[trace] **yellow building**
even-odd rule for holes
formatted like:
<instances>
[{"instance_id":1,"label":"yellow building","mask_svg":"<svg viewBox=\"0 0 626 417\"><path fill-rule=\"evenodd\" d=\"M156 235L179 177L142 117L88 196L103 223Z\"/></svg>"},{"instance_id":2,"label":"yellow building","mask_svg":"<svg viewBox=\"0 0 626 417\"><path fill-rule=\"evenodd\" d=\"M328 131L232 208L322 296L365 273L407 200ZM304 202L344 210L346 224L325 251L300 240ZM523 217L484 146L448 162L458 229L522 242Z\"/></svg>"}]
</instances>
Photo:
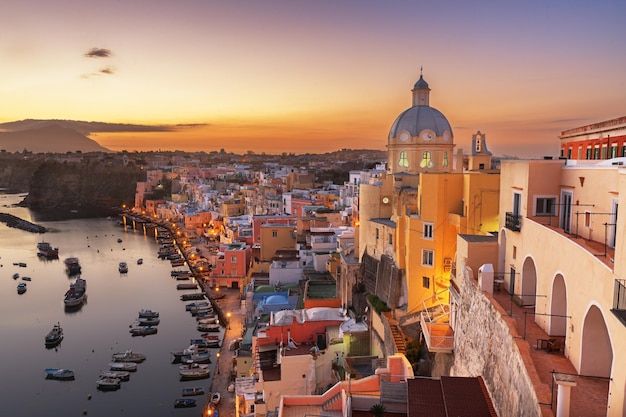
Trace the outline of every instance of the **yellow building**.
<instances>
[{"instance_id":1,"label":"yellow building","mask_svg":"<svg viewBox=\"0 0 626 417\"><path fill-rule=\"evenodd\" d=\"M260 236L260 261L271 261L275 256L277 251L282 250L296 250L296 221L290 221L288 222L268 222L261 225L259 230Z\"/></svg>"},{"instance_id":2,"label":"yellow building","mask_svg":"<svg viewBox=\"0 0 626 417\"><path fill-rule=\"evenodd\" d=\"M421 75L412 91L413 105L398 116L391 128L388 140L388 173L369 184L361 184L359 196L358 217L360 221L358 236L359 255L365 265L364 279L366 288L375 290L377 296L395 310L396 317L417 313L434 305L449 304L448 292L451 265L456 251L456 237L458 233L483 235L498 231L499 171L491 169L492 154L487 150L485 134L478 132L472 136L472 152L467 156L469 169L463 170L463 158L461 150L454 159L454 139L450 123L441 112L430 106L430 88Z\"/></svg>"}]
</instances>

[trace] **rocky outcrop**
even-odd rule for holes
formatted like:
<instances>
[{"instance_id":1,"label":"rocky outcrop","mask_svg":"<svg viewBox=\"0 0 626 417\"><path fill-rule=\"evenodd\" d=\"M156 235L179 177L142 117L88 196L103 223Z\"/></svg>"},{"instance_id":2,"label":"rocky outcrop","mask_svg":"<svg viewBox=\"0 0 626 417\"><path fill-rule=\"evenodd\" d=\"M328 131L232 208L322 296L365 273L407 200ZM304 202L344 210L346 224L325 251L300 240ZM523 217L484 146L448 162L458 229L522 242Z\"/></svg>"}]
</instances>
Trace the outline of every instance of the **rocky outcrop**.
<instances>
[{"instance_id":1,"label":"rocky outcrop","mask_svg":"<svg viewBox=\"0 0 626 417\"><path fill-rule=\"evenodd\" d=\"M90 217L113 213L119 209L124 204L133 205L136 185L137 181L145 181L145 172L136 166L116 166L112 164L52 162L43 162L34 173L30 182L29 193L23 204L35 212L48 213L48 218L73 217L69 215L60 217L60 213L70 213L79 215L75 217Z\"/></svg>"},{"instance_id":2,"label":"rocky outcrop","mask_svg":"<svg viewBox=\"0 0 626 417\"><path fill-rule=\"evenodd\" d=\"M8 227L16 228L34 233L44 233L48 230L45 227L35 224L20 218L7 213L0 213L0 222L6 223Z\"/></svg>"}]
</instances>

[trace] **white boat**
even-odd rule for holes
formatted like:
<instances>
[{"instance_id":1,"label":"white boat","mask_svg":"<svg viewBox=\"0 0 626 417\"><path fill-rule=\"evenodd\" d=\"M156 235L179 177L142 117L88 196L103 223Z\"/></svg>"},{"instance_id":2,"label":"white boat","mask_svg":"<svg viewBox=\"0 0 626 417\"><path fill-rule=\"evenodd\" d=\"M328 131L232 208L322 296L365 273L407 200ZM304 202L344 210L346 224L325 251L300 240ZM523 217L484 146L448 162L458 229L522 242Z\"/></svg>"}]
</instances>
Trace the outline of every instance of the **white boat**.
<instances>
[{"instance_id":1,"label":"white boat","mask_svg":"<svg viewBox=\"0 0 626 417\"><path fill-rule=\"evenodd\" d=\"M203 307L210 307L210 303L207 301L197 301L199 302L194 302L186 304L186 311L190 311L190 313L193 309L197 309Z\"/></svg>"},{"instance_id":2,"label":"white boat","mask_svg":"<svg viewBox=\"0 0 626 417\"><path fill-rule=\"evenodd\" d=\"M45 370L47 379L69 380L73 380L75 376L74 371L72 370L60 368L47 368Z\"/></svg>"},{"instance_id":3,"label":"white boat","mask_svg":"<svg viewBox=\"0 0 626 417\"><path fill-rule=\"evenodd\" d=\"M113 378L118 379L121 381L128 381L130 378L130 373L127 371L115 371L110 370L106 371L101 371L100 374L100 378Z\"/></svg>"},{"instance_id":4,"label":"white boat","mask_svg":"<svg viewBox=\"0 0 626 417\"><path fill-rule=\"evenodd\" d=\"M201 318L198 320L197 321L198 325L217 324L218 320L217 316L213 315L215 316L209 316Z\"/></svg>"},{"instance_id":5,"label":"white boat","mask_svg":"<svg viewBox=\"0 0 626 417\"><path fill-rule=\"evenodd\" d=\"M210 352L206 351L207 352L196 352L181 356L181 362L190 364L193 363L211 363L210 356Z\"/></svg>"},{"instance_id":6,"label":"white boat","mask_svg":"<svg viewBox=\"0 0 626 417\"><path fill-rule=\"evenodd\" d=\"M97 388L103 390L116 390L120 388L121 384L120 379L114 378L101 378L96 381Z\"/></svg>"},{"instance_id":7,"label":"white boat","mask_svg":"<svg viewBox=\"0 0 626 417\"><path fill-rule=\"evenodd\" d=\"M189 387L187 388L182 388L182 396L189 396L204 395L205 392L204 387Z\"/></svg>"},{"instance_id":8,"label":"white boat","mask_svg":"<svg viewBox=\"0 0 626 417\"><path fill-rule=\"evenodd\" d=\"M194 364L182 365L179 368L179 373L182 379L197 379L208 378L210 375L209 364L202 364L192 363Z\"/></svg>"},{"instance_id":9,"label":"white boat","mask_svg":"<svg viewBox=\"0 0 626 417\"><path fill-rule=\"evenodd\" d=\"M174 357L174 361L180 361L181 357L188 355L190 355L196 353L203 353L207 352L207 348L202 348L200 347L196 344L191 344L186 348L176 351L172 351L171 353Z\"/></svg>"},{"instance_id":10,"label":"white boat","mask_svg":"<svg viewBox=\"0 0 626 417\"><path fill-rule=\"evenodd\" d=\"M159 324L161 320L157 317L149 317L151 318L145 317L139 317L137 321L137 322L140 326L154 326Z\"/></svg>"},{"instance_id":11,"label":"white boat","mask_svg":"<svg viewBox=\"0 0 626 417\"><path fill-rule=\"evenodd\" d=\"M133 362L113 362L109 363L109 370L120 371L127 371L132 372L136 371L138 366L137 363Z\"/></svg>"},{"instance_id":12,"label":"white boat","mask_svg":"<svg viewBox=\"0 0 626 417\"><path fill-rule=\"evenodd\" d=\"M146 355L142 353L131 351L133 350L127 350L124 352L120 352L112 354L112 360L116 362L128 362L141 363L146 359Z\"/></svg>"},{"instance_id":13,"label":"white boat","mask_svg":"<svg viewBox=\"0 0 626 417\"><path fill-rule=\"evenodd\" d=\"M138 312L138 317L143 318L154 318L159 317L159 312L154 311L149 309L143 309Z\"/></svg>"},{"instance_id":14,"label":"white boat","mask_svg":"<svg viewBox=\"0 0 626 417\"><path fill-rule=\"evenodd\" d=\"M221 394L218 392L213 392L210 399L210 402L215 405L219 404L219 403L221 399Z\"/></svg>"},{"instance_id":15,"label":"white boat","mask_svg":"<svg viewBox=\"0 0 626 417\"><path fill-rule=\"evenodd\" d=\"M139 327L135 327L130 329L129 332L130 332L132 336L144 336L148 335L155 334L159 331L157 327L149 326L141 326Z\"/></svg>"},{"instance_id":16,"label":"white boat","mask_svg":"<svg viewBox=\"0 0 626 417\"><path fill-rule=\"evenodd\" d=\"M120 262L118 266L118 269L120 273L127 273L128 271L128 266L126 262Z\"/></svg>"},{"instance_id":17,"label":"white boat","mask_svg":"<svg viewBox=\"0 0 626 417\"><path fill-rule=\"evenodd\" d=\"M60 323L56 323L53 327L48 333L45 337L45 343L46 347L53 347L57 345L62 341L63 337L63 330L60 325Z\"/></svg>"}]
</instances>

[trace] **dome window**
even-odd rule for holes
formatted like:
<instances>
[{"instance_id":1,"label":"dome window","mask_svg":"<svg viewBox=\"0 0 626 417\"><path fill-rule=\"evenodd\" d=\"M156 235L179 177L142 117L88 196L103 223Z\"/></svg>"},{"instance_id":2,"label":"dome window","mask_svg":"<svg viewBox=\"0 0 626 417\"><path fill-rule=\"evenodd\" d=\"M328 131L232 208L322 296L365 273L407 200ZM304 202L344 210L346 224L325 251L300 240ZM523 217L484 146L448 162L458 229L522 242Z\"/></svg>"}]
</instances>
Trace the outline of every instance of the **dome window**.
<instances>
[{"instance_id":1,"label":"dome window","mask_svg":"<svg viewBox=\"0 0 626 417\"><path fill-rule=\"evenodd\" d=\"M409 163L408 161L407 152L405 151L401 151L400 154L398 164L399 167L403 168L407 168L409 167Z\"/></svg>"},{"instance_id":2,"label":"dome window","mask_svg":"<svg viewBox=\"0 0 626 417\"><path fill-rule=\"evenodd\" d=\"M424 151L422 155L422 159L420 165L421 168L432 168L433 166L432 155L430 151Z\"/></svg>"}]
</instances>

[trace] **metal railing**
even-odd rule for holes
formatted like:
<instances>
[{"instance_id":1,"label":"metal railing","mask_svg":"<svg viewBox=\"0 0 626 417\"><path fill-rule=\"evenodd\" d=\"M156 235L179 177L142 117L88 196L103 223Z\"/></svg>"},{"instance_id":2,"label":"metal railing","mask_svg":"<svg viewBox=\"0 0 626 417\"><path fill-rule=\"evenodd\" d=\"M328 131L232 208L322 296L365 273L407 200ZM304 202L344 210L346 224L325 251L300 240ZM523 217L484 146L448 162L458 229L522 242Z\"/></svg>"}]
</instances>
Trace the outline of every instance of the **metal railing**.
<instances>
[{"instance_id":1,"label":"metal railing","mask_svg":"<svg viewBox=\"0 0 626 417\"><path fill-rule=\"evenodd\" d=\"M515 214L511 212L506 212L505 223L505 227L510 230L515 231L520 231L521 229L521 216Z\"/></svg>"}]
</instances>

